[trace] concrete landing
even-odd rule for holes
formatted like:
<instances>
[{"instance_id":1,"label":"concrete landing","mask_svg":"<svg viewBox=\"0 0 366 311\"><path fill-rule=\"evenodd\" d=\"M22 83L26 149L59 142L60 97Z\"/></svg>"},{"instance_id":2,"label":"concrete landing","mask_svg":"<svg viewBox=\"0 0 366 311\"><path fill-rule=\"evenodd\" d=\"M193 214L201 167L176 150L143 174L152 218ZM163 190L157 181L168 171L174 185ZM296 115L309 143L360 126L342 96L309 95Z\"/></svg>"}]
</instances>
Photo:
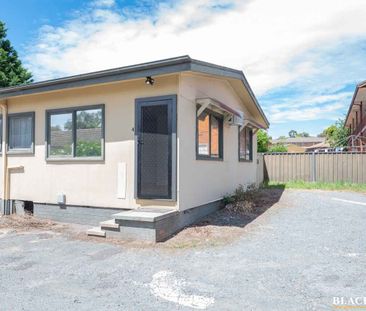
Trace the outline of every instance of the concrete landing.
<instances>
[{"instance_id":1,"label":"concrete landing","mask_svg":"<svg viewBox=\"0 0 366 311\"><path fill-rule=\"evenodd\" d=\"M173 216L173 215L178 214L178 211L170 209L144 208L140 208L140 209L124 211L113 215L113 217L117 220L131 221L152 222L156 222L165 218Z\"/></svg>"},{"instance_id":2,"label":"concrete landing","mask_svg":"<svg viewBox=\"0 0 366 311\"><path fill-rule=\"evenodd\" d=\"M110 238L115 238L125 240L137 240L155 242L159 242L164 241L186 226L191 224L222 207L221 200L213 202L190 209L179 212L179 211L167 208L138 208L140 209L122 211L112 215L113 219L101 222L99 227L88 230L88 235Z\"/></svg>"}]
</instances>

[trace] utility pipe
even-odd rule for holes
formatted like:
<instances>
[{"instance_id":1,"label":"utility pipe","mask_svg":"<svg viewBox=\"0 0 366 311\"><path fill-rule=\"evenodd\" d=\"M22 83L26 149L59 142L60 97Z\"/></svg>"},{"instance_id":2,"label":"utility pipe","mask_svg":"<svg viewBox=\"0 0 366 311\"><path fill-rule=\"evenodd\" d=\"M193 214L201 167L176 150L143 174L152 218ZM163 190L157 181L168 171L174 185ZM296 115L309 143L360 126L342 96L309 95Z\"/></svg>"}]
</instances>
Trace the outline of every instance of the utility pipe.
<instances>
[{"instance_id":1,"label":"utility pipe","mask_svg":"<svg viewBox=\"0 0 366 311\"><path fill-rule=\"evenodd\" d=\"M2 150L1 148L2 154L2 182L3 180L2 187L2 192L3 196L2 200L3 208L3 213L6 214L8 202L8 175L7 148L7 125L8 107L8 103L6 99L3 103L0 103L0 107L2 114Z\"/></svg>"}]
</instances>

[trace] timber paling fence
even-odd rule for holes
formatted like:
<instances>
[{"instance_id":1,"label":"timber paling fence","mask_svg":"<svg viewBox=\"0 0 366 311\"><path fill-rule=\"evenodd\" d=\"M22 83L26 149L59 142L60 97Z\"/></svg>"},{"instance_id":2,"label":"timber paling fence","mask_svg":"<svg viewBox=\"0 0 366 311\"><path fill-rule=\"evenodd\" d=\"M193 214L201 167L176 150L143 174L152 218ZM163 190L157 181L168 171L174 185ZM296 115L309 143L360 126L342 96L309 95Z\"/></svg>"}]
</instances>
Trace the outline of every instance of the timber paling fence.
<instances>
[{"instance_id":1,"label":"timber paling fence","mask_svg":"<svg viewBox=\"0 0 366 311\"><path fill-rule=\"evenodd\" d=\"M264 180L278 182L298 181L315 182L339 182L362 183L366 183L366 153L354 152L343 152L341 153L279 153L263 154L263 160Z\"/></svg>"}]
</instances>

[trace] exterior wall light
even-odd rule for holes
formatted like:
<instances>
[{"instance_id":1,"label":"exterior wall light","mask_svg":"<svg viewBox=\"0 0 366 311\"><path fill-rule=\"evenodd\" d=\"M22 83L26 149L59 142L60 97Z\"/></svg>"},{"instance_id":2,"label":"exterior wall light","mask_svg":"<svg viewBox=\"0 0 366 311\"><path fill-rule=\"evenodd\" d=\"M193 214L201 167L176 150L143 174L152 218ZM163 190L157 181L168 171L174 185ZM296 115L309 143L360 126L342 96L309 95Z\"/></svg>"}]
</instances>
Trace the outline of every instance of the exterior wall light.
<instances>
[{"instance_id":1,"label":"exterior wall light","mask_svg":"<svg viewBox=\"0 0 366 311\"><path fill-rule=\"evenodd\" d=\"M152 85L150 86L154 85L155 80L150 76L147 76L145 82L146 85Z\"/></svg>"}]
</instances>

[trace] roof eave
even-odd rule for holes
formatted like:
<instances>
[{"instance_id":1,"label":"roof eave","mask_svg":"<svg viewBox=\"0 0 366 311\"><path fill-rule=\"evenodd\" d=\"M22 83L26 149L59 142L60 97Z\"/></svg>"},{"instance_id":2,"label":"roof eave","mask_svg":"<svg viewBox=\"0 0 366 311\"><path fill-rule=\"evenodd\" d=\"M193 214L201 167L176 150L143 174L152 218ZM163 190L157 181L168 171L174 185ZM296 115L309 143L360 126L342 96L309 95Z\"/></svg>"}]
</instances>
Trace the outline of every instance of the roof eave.
<instances>
[{"instance_id":1,"label":"roof eave","mask_svg":"<svg viewBox=\"0 0 366 311\"><path fill-rule=\"evenodd\" d=\"M359 88L364 87L362 86L366 86L366 81L364 81L360 83L356 86L351 102L351 103L348 110L345 120L345 124L346 124L353 107L355 99L357 95Z\"/></svg>"}]
</instances>

